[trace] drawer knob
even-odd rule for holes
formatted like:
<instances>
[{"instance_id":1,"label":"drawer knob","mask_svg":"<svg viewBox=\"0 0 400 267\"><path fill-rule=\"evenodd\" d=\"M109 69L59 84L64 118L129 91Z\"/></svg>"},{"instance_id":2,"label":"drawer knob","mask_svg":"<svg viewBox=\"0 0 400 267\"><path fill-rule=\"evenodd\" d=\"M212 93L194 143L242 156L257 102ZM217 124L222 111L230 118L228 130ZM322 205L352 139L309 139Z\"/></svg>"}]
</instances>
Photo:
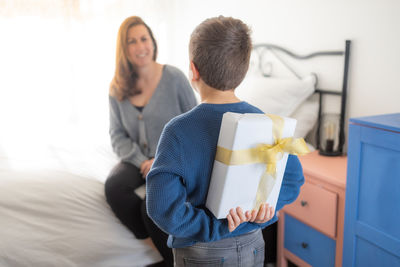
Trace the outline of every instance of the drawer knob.
<instances>
[{"instance_id":1,"label":"drawer knob","mask_svg":"<svg viewBox=\"0 0 400 267\"><path fill-rule=\"evenodd\" d=\"M303 206L303 207L309 204L307 203L309 202L302 200L301 202L301 206Z\"/></svg>"},{"instance_id":2,"label":"drawer knob","mask_svg":"<svg viewBox=\"0 0 400 267\"><path fill-rule=\"evenodd\" d=\"M304 249L308 247L308 244L304 242L301 243L302 248L304 248Z\"/></svg>"}]
</instances>

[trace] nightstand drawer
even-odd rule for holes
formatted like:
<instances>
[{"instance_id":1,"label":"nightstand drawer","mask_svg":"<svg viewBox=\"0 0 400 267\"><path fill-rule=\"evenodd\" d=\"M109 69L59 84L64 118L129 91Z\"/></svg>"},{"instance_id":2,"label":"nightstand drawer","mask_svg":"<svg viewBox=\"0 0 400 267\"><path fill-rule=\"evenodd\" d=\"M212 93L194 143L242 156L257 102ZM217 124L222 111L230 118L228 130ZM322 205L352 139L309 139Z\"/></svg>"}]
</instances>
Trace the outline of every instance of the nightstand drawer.
<instances>
[{"instance_id":1,"label":"nightstand drawer","mask_svg":"<svg viewBox=\"0 0 400 267\"><path fill-rule=\"evenodd\" d=\"M284 208L285 212L291 215L305 223L333 238L337 237L336 236L337 206L337 194L329 191L323 188L306 182L302 187L299 196L295 202L289 205Z\"/></svg>"},{"instance_id":2,"label":"nightstand drawer","mask_svg":"<svg viewBox=\"0 0 400 267\"><path fill-rule=\"evenodd\" d=\"M321 266L326 267L335 265L335 250L336 242L332 239L295 219L289 215L285 215L284 240L284 247L291 252L312 266L316 267Z\"/></svg>"}]
</instances>

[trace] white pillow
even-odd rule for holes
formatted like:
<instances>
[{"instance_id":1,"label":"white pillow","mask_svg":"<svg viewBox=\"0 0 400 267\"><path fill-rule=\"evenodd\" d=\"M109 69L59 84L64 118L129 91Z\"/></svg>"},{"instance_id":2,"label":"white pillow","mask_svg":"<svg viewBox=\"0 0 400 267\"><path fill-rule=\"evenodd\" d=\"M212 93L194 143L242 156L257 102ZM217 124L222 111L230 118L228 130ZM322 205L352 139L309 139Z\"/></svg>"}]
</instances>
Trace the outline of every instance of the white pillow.
<instances>
[{"instance_id":1,"label":"white pillow","mask_svg":"<svg viewBox=\"0 0 400 267\"><path fill-rule=\"evenodd\" d=\"M304 138L309 133L316 123L318 118L318 110L319 106L318 95L314 94L305 100L290 116L291 117L297 120L297 123L295 132L294 137L299 138L299 137Z\"/></svg>"},{"instance_id":2,"label":"white pillow","mask_svg":"<svg viewBox=\"0 0 400 267\"><path fill-rule=\"evenodd\" d=\"M261 109L264 113L268 113L283 116L290 116L302 102L310 96L315 90L315 76L311 75L306 77L301 80L295 80L272 78L264 77L250 73L239 86L236 90L236 93L239 98Z\"/></svg>"}]
</instances>

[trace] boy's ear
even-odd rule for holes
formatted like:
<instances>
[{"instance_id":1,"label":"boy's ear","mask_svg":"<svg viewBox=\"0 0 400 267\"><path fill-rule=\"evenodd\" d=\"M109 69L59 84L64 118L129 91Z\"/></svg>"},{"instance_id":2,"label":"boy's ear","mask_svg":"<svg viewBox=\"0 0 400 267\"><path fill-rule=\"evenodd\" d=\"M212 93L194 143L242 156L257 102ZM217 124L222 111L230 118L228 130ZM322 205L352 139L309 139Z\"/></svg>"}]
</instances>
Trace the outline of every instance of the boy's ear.
<instances>
[{"instance_id":1,"label":"boy's ear","mask_svg":"<svg viewBox=\"0 0 400 267\"><path fill-rule=\"evenodd\" d=\"M194 63L192 62L194 61L190 61L190 69L192 73L192 77L190 79L193 81L197 81L201 78L200 77L199 73Z\"/></svg>"}]
</instances>

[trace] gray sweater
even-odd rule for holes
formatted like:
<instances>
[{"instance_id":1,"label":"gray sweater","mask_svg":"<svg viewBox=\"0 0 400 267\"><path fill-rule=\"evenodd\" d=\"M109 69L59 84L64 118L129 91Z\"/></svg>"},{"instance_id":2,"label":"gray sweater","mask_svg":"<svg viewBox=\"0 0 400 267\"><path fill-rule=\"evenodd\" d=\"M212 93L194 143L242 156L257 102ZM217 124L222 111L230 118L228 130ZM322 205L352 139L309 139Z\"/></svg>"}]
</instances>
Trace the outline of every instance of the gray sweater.
<instances>
[{"instance_id":1,"label":"gray sweater","mask_svg":"<svg viewBox=\"0 0 400 267\"><path fill-rule=\"evenodd\" d=\"M168 65L164 65L161 79L151 98L148 103L141 112L127 99L119 101L113 97L109 96L110 110L110 127L109 131L113 150L122 161L131 163L139 168L144 160L154 157L159 139L164 126L169 120L176 116L192 109L197 103L193 90L183 73L175 67Z\"/></svg>"}]
</instances>

